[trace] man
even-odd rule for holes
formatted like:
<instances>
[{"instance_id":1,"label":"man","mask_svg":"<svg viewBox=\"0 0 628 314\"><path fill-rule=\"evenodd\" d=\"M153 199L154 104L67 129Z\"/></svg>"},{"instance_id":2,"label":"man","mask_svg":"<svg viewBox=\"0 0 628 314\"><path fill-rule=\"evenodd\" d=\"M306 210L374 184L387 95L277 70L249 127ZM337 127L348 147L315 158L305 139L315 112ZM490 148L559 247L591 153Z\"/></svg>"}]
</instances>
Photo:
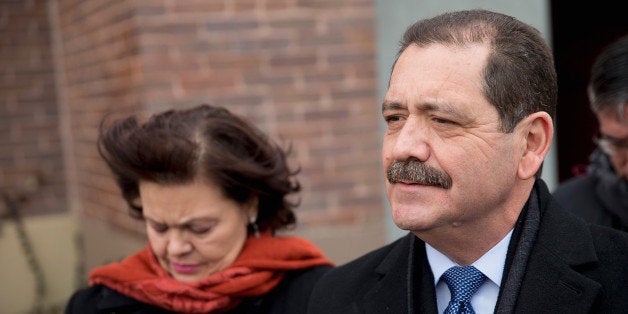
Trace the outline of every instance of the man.
<instances>
[{"instance_id":1,"label":"man","mask_svg":"<svg viewBox=\"0 0 628 314\"><path fill-rule=\"evenodd\" d=\"M588 90L591 107L597 118L600 134L596 141L599 147L591 154L586 176L572 178L558 187L553 194L561 205L590 222L607 226L628 232L628 73L628 36L624 36L606 48L597 58L592 68Z\"/></svg>"},{"instance_id":2,"label":"man","mask_svg":"<svg viewBox=\"0 0 628 314\"><path fill-rule=\"evenodd\" d=\"M628 235L611 229L588 225L558 207L539 175L542 163L552 141L557 84L551 52L536 29L509 16L481 10L448 13L417 22L405 32L382 108L387 127L382 152L387 194L395 223L410 232L407 236L329 272L315 286L307 313L474 313L541 313L628 312Z\"/></svg>"}]
</instances>

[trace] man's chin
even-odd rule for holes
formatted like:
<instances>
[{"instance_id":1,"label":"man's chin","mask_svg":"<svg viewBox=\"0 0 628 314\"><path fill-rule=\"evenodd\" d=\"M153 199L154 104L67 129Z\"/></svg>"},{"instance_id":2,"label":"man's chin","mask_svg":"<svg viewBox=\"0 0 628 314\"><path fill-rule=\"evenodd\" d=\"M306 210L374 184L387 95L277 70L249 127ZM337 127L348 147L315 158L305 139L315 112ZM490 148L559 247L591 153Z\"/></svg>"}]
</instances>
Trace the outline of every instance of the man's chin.
<instances>
[{"instance_id":1,"label":"man's chin","mask_svg":"<svg viewBox=\"0 0 628 314\"><path fill-rule=\"evenodd\" d=\"M398 228L404 230L413 232L420 230L425 229L426 222L420 220L415 217L409 217L407 213L393 213L393 218L392 216L393 221Z\"/></svg>"}]
</instances>

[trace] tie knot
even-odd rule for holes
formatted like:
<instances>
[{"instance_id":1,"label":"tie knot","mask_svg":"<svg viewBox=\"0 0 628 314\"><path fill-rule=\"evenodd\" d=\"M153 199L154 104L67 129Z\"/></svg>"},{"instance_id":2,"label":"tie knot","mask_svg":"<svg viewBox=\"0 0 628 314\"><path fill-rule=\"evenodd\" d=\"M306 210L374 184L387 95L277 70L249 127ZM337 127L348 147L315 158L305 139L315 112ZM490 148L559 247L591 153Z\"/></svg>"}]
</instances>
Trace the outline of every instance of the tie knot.
<instances>
[{"instance_id":1,"label":"tie knot","mask_svg":"<svg viewBox=\"0 0 628 314\"><path fill-rule=\"evenodd\" d=\"M472 295L475 293L486 278L485 275L473 266L455 266L448 269L442 276L451 291L451 300L458 302L466 302L470 301Z\"/></svg>"}]
</instances>

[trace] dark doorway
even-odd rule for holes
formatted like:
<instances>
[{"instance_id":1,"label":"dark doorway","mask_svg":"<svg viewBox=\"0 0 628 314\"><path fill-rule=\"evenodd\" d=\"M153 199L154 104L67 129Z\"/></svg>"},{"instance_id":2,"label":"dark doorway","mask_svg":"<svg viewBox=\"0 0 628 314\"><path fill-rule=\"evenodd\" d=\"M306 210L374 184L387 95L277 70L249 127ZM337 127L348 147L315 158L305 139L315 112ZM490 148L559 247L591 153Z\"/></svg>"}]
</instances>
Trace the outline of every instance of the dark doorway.
<instances>
[{"instance_id":1,"label":"dark doorway","mask_svg":"<svg viewBox=\"0 0 628 314\"><path fill-rule=\"evenodd\" d=\"M590 110L586 90L591 66L596 55L608 44L622 35L628 34L628 17L621 1L597 1L584 4L576 4L579 2L552 0L551 7L553 32L552 37L559 87L556 129L558 161L559 182L574 176L574 170L580 168L588 163L588 156L595 147L592 139L597 131L597 125L595 117Z\"/></svg>"}]
</instances>

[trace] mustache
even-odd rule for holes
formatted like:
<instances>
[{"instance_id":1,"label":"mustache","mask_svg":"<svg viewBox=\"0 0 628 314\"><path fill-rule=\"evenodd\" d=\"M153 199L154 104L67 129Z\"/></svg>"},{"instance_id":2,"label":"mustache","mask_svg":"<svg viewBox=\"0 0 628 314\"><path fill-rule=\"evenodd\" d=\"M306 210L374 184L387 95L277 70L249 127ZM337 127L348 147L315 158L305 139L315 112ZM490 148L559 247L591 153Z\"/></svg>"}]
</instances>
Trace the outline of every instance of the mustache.
<instances>
[{"instance_id":1,"label":"mustache","mask_svg":"<svg viewBox=\"0 0 628 314\"><path fill-rule=\"evenodd\" d=\"M435 186L447 189L451 188L452 184L452 180L450 176L443 171L432 167L416 159L410 159L403 161L394 161L388 168L386 173L388 181L393 184L400 182L425 185Z\"/></svg>"}]
</instances>

